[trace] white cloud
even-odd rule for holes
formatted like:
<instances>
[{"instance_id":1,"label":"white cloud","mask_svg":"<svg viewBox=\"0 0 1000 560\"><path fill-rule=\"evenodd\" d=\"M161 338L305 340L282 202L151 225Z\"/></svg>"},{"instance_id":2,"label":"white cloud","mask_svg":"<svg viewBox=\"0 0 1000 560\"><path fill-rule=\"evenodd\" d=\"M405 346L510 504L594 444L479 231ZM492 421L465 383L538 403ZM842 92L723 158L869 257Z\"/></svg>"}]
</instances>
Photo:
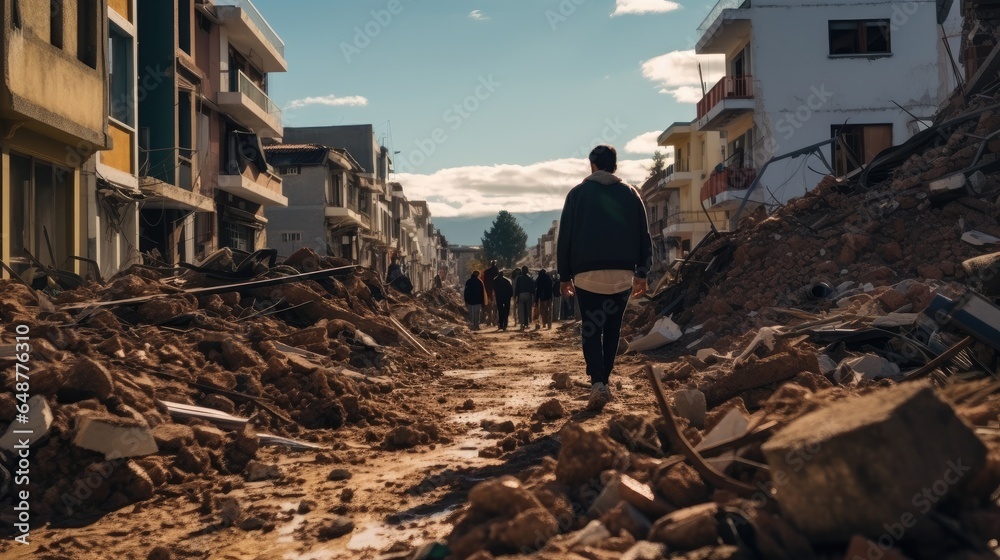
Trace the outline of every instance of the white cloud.
<instances>
[{"instance_id":1,"label":"white cloud","mask_svg":"<svg viewBox=\"0 0 1000 560\"><path fill-rule=\"evenodd\" d=\"M616 0L616 4L615 11L610 15L613 17L628 14L664 13L680 9L681 5L676 2L668 0Z\"/></svg>"},{"instance_id":2,"label":"white cloud","mask_svg":"<svg viewBox=\"0 0 1000 560\"><path fill-rule=\"evenodd\" d=\"M643 133L627 142L624 147L624 151L628 153L639 154L652 154L661 149L657 144L657 139L660 133L659 131L653 131L651 132Z\"/></svg>"},{"instance_id":3,"label":"white cloud","mask_svg":"<svg viewBox=\"0 0 1000 560\"><path fill-rule=\"evenodd\" d=\"M469 166L443 169L431 174L397 173L394 179L402 184L407 198L411 200L427 200L433 217L473 217L495 215L501 210L517 213L541 212L561 209L567 192L591 173L588 161L582 158L566 158L527 165L501 164L489 166ZM618 176L639 187L648 173L651 159L619 160Z\"/></svg>"},{"instance_id":4,"label":"white cloud","mask_svg":"<svg viewBox=\"0 0 1000 560\"><path fill-rule=\"evenodd\" d=\"M313 105L334 106L366 106L368 102L367 98L360 96L351 96L339 97L333 94L323 96L308 97L291 101L285 109L295 109Z\"/></svg>"},{"instance_id":5,"label":"white cloud","mask_svg":"<svg viewBox=\"0 0 1000 560\"><path fill-rule=\"evenodd\" d=\"M469 18L474 20L481 21L490 20L489 16L486 16L482 11L477 9L470 12L468 16Z\"/></svg>"},{"instance_id":6,"label":"white cloud","mask_svg":"<svg viewBox=\"0 0 1000 560\"><path fill-rule=\"evenodd\" d=\"M699 74L699 62L701 66L701 75L709 89L725 75L725 55L696 55L694 50L672 51L672 52L652 58L642 63L642 75L661 87L660 93L673 95L678 102L693 103L702 98Z\"/></svg>"}]
</instances>

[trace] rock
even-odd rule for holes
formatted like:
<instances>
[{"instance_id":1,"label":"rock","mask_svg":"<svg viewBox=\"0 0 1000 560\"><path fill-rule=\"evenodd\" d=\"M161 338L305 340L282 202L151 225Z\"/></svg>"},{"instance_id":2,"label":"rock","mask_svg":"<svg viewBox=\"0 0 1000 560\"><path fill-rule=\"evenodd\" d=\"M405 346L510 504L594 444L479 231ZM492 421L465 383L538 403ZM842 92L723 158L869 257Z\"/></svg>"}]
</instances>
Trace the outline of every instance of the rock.
<instances>
[{"instance_id":1,"label":"rock","mask_svg":"<svg viewBox=\"0 0 1000 560\"><path fill-rule=\"evenodd\" d=\"M85 414L80 418L73 444L81 448L104 453L108 460L120 458L147 455L159 452L151 431L145 421L114 416L107 414Z\"/></svg>"},{"instance_id":2,"label":"rock","mask_svg":"<svg viewBox=\"0 0 1000 560\"><path fill-rule=\"evenodd\" d=\"M37 394L30 397L27 402L28 408L27 423L13 422L7 426L6 431L0 439L0 448L12 450L18 445L26 440L30 447L46 436L51 428L54 419L52 411L45 396ZM29 434L17 433L23 431ZM12 420L16 419L12 415Z\"/></svg>"},{"instance_id":3,"label":"rock","mask_svg":"<svg viewBox=\"0 0 1000 560\"><path fill-rule=\"evenodd\" d=\"M252 368L265 365L263 358L257 353L242 343L232 339L227 339L222 342L222 354L224 362L227 368L232 371L238 371L245 368Z\"/></svg>"},{"instance_id":4,"label":"rock","mask_svg":"<svg viewBox=\"0 0 1000 560\"><path fill-rule=\"evenodd\" d=\"M567 535L559 540L562 548L571 549L577 547L584 547L595 546L606 539L611 538L612 534L606 526L600 520L591 520L584 528Z\"/></svg>"},{"instance_id":5,"label":"rock","mask_svg":"<svg viewBox=\"0 0 1000 560\"><path fill-rule=\"evenodd\" d=\"M803 372L819 373L819 364L815 353L795 350L784 351L759 360L752 354L746 361L734 367L732 373L704 382L700 388L704 393L708 404L713 406L738 396L744 391L782 381Z\"/></svg>"},{"instance_id":6,"label":"rock","mask_svg":"<svg viewBox=\"0 0 1000 560\"><path fill-rule=\"evenodd\" d=\"M153 299L140 305L138 309L138 315L145 322L153 324L157 324L166 323L185 313L188 313L197 309L197 300L192 296L183 297L181 296L167 296Z\"/></svg>"},{"instance_id":7,"label":"rock","mask_svg":"<svg viewBox=\"0 0 1000 560\"><path fill-rule=\"evenodd\" d=\"M406 449L414 447L420 444L429 442L429 437L424 433L409 426L397 426L390 431L385 438L383 444L386 449Z\"/></svg>"},{"instance_id":8,"label":"rock","mask_svg":"<svg viewBox=\"0 0 1000 560\"><path fill-rule=\"evenodd\" d=\"M519 480L509 475L505 475L501 477L485 481L474 486L469 493L469 503L472 510L491 516L497 516L512 517L521 512L536 508L542 507L537 498L521 484Z\"/></svg>"},{"instance_id":9,"label":"rock","mask_svg":"<svg viewBox=\"0 0 1000 560\"><path fill-rule=\"evenodd\" d=\"M149 552L147 556L147 560L171 560L172 556L168 548L164 546L156 546Z\"/></svg>"},{"instance_id":10,"label":"rock","mask_svg":"<svg viewBox=\"0 0 1000 560\"><path fill-rule=\"evenodd\" d=\"M152 432L153 436L158 448L171 453L176 453L181 447L192 445L195 441L195 437L193 429L187 425L171 423L164 423L155 427Z\"/></svg>"},{"instance_id":11,"label":"rock","mask_svg":"<svg viewBox=\"0 0 1000 560\"><path fill-rule=\"evenodd\" d=\"M565 372L557 372L552 375L552 379L554 383L554 388L558 390L564 390L569 389L572 385L571 377L569 373Z\"/></svg>"},{"instance_id":12,"label":"rock","mask_svg":"<svg viewBox=\"0 0 1000 560\"><path fill-rule=\"evenodd\" d=\"M619 479L619 492L623 500L636 508L636 509L654 519L662 516L675 510L676 508L655 495L650 485L638 481L627 475L621 475Z\"/></svg>"},{"instance_id":13,"label":"rock","mask_svg":"<svg viewBox=\"0 0 1000 560\"><path fill-rule=\"evenodd\" d=\"M902 307L908 303L906 297L898 291L894 289L887 289L877 297L887 311L892 312Z\"/></svg>"},{"instance_id":14,"label":"rock","mask_svg":"<svg viewBox=\"0 0 1000 560\"><path fill-rule=\"evenodd\" d=\"M673 401L675 413L681 417L686 418L690 421L691 425L700 429L704 427L707 408L706 397L702 391L695 389L686 389L673 392Z\"/></svg>"},{"instance_id":15,"label":"rock","mask_svg":"<svg viewBox=\"0 0 1000 560\"><path fill-rule=\"evenodd\" d=\"M126 496L132 501L142 501L152 498L155 490L155 485L149 474L139 465L133 461L128 461L121 471L121 485ZM118 475L118 470L114 475Z\"/></svg>"},{"instance_id":16,"label":"rock","mask_svg":"<svg viewBox=\"0 0 1000 560\"><path fill-rule=\"evenodd\" d=\"M340 498L341 502L348 502L352 501L355 493L353 489L349 488L344 488L341 493Z\"/></svg>"},{"instance_id":17,"label":"rock","mask_svg":"<svg viewBox=\"0 0 1000 560\"><path fill-rule=\"evenodd\" d=\"M210 426L203 426L199 425L192 428L196 440L201 446L212 448L221 448L227 435L221 429Z\"/></svg>"},{"instance_id":18,"label":"rock","mask_svg":"<svg viewBox=\"0 0 1000 560\"><path fill-rule=\"evenodd\" d=\"M518 513L511 521L491 528L491 539L505 546L520 550L533 550L538 549L545 545L547 541L559 533L559 523L552 514L543 508L539 507Z\"/></svg>"},{"instance_id":19,"label":"rock","mask_svg":"<svg viewBox=\"0 0 1000 560\"><path fill-rule=\"evenodd\" d=\"M696 451L722 442L727 441L745 434L749 425L749 420L745 413L738 408L732 408L722 418L705 436L703 440L695 446ZM735 462L737 450L730 450L705 460L719 471L725 471Z\"/></svg>"},{"instance_id":20,"label":"rock","mask_svg":"<svg viewBox=\"0 0 1000 560\"><path fill-rule=\"evenodd\" d=\"M111 397L115 389L115 385L109 372L103 365L86 356L80 358L65 375L63 386L58 389L59 400L65 402L75 402L91 398L96 398L102 402Z\"/></svg>"},{"instance_id":21,"label":"rock","mask_svg":"<svg viewBox=\"0 0 1000 560\"><path fill-rule=\"evenodd\" d=\"M342 516L337 516L330 519L324 520L320 525L317 536L320 541L326 541L338 538L354 531L355 525L352 519Z\"/></svg>"},{"instance_id":22,"label":"rock","mask_svg":"<svg viewBox=\"0 0 1000 560\"><path fill-rule=\"evenodd\" d=\"M342 468L335 468L327 475L327 480L334 481L341 481L350 479L353 475L348 469Z\"/></svg>"},{"instance_id":23,"label":"rock","mask_svg":"<svg viewBox=\"0 0 1000 560\"><path fill-rule=\"evenodd\" d=\"M468 399L463 403L462 408L464 410L474 410L475 408L475 403L472 399Z\"/></svg>"},{"instance_id":24,"label":"rock","mask_svg":"<svg viewBox=\"0 0 1000 560\"><path fill-rule=\"evenodd\" d=\"M631 505L624 502L620 502L615 506L601 516L600 520L612 533L617 535L624 531L637 539L645 538L652 524L648 517Z\"/></svg>"},{"instance_id":25,"label":"rock","mask_svg":"<svg viewBox=\"0 0 1000 560\"><path fill-rule=\"evenodd\" d=\"M909 528L926 521L925 513L964 480L971 480L985 462L986 447L970 428L960 421L951 407L940 399L928 384L911 383L840 401L800 417L775 434L762 448L770 469L778 503L785 518L790 520L810 539L825 541L846 540L856 533L878 537L884 532L886 520L898 520Z\"/></svg>"},{"instance_id":26,"label":"rock","mask_svg":"<svg viewBox=\"0 0 1000 560\"><path fill-rule=\"evenodd\" d=\"M216 500L216 506L221 523L225 527L233 526L240 517L242 512L241 504L235 498L227 496Z\"/></svg>"},{"instance_id":27,"label":"rock","mask_svg":"<svg viewBox=\"0 0 1000 560\"><path fill-rule=\"evenodd\" d=\"M718 524L715 517L718 512L718 505L713 502L682 509L662 517L655 522L649 532L648 540L663 543L669 547L684 550L691 550L706 546L717 544L719 539Z\"/></svg>"},{"instance_id":28,"label":"rock","mask_svg":"<svg viewBox=\"0 0 1000 560\"><path fill-rule=\"evenodd\" d=\"M250 517L239 523L239 528L245 531L249 531L261 529L265 525L265 521L257 517Z\"/></svg>"},{"instance_id":29,"label":"rock","mask_svg":"<svg viewBox=\"0 0 1000 560\"><path fill-rule=\"evenodd\" d=\"M246 481L253 482L271 479L280 479L283 475L280 467L276 464L268 464L253 460L248 463L244 477Z\"/></svg>"},{"instance_id":30,"label":"rock","mask_svg":"<svg viewBox=\"0 0 1000 560\"><path fill-rule=\"evenodd\" d=\"M620 560L657 560L667 557L668 549L664 544L645 541L639 541L629 549L621 556Z\"/></svg>"},{"instance_id":31,"label":"rock","mask_svg":"<svg viewBox=\"0 0 1000 560\"><path fill-rule=\"evenodd\" d=\"M565 410L561 402L556 399L550 399L539 406L534 417L545 420L555 420L565 416Z\"/></svg>"},{"instance_id":32,"label":"rock","mask_svg":"<svg viewBox=\"0 0 1000 560\"><path fill-rule=\"evenodd\" d=\"M709 497L709 490L697 472L687 464L682 462L658 469L654 475L652 483L654 488L671 504L682 508L706 502Z\"/></svg>"},{"instance_id":33,"label":"rock","mask_svg":"<svg viewBox=\"0 0 1000 560\"><path fill-rule=\"evenodd\" d=\"M577 423L569 423L560 432L562 444L559 453L555 473L557 481L574 487L584 484L597 477L601 473L627 461L628 454L622 447L605 435L587 430Z\"/></svg>"}]
</instances>

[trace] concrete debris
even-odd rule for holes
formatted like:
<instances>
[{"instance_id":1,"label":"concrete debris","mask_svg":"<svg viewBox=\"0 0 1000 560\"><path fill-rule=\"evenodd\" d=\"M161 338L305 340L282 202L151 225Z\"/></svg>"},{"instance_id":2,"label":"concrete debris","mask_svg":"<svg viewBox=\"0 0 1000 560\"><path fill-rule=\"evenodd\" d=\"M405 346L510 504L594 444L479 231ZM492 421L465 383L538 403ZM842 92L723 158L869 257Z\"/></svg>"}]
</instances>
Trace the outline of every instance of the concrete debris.
<instances>
[{"instance_id":1,"label":"concrete debris","mask_svg":"<svg viewBox=\"0 0 1000 560\"><path fill-rule=\"evenodd\" d=\"M680 339L682 335L680 328L668 317L663 317L656 322L648 334L629 343L629 350L640 352L656 349Z\"/></svg>"},{"instance_id":2,"label":"concrete debris","mask_svg":"<svg viewBox=\"0 0 1000 560\"><path fill-rule=\"evenodd\" d=\"M702 391L695 389L684 389L673 392L673 404L677 415L681 417L686 418L690 421L691 425L699 429L704 427L705 419L707 411L707 404L705 395Z\"/></svg>"},{"instance_id":3,"label":"concrete debris","mask_svg":"<svg viewBox=\"0 0 1000 560\"><path fill-rule=\"evenodd\" d=\"M151 429L145 421L102 414L87 414L80 417L73 443L77 447L103 453L108 460L113 459L142 456L157 453L158 448Z\"/></svg>"},{"instance_id":4,"label":"concrete debris","mask_svg":"<svg viewBox=\"0 0 1000 560\"><path fill-rule=\"evenodd\" d=\"M901 379L900 370L898 365L889 361L882 357L874 354L866 354L861 356L846 359L840 362L832 376L837 383L844 385L855 385L864 379L874 380L886 378L897 380Z\"/></svg>"},{"instance_id":5,"label":"concrete debris","mask_svg":"<svg viewBox=\"0 0 1000 560\"><path fill-rule=\"evenodd\" d=\"M46 398L42 395L35 395L27 399L28 410L26 423L15 422L11 423L0 438L0 448L13 451L16 446L22 447L26 443L30 447L47 436L54 420L53 414Z\"/></svg>"},{"instance_id":6,"label":"concrete debris","mask_svg":"<svg viewBox=\"0 0 1000 560\"><path fill-rule=\"evenodd\" d=\"M247 465L245 473L245 478L247 482L254 482L266 480L278 479L282 478L283 474L281 468L275 464L269 464L254 460Z\"/></svg>"},{"instance_id":7,"label":"concrete debris","mask_svg":"<svg viewBox=\"0 0 1000 560\"><path fill-rule=\"evenodd\" d=\"M697 451L720 443L731 440L743 435L747 432L749 425L748 417L738 408L733 408L727 412L717 424L708 432L700 443L694 447ZM725 472L733 463L736 459L736 451L728 451L716 457L708 459L706 461L721 472Z\"/></svg>"},{"instance_id":8,"label":"concrete debris","mask_svg":"<svg viewBox=\"0 0 1000 560\"><path fill-rule=\"evenodd\" d=\"M939 398L930 386L914 383L894 389L838 402L796 419L763 445L762 450L775 482L776 498L783 514L809 537L822 541L845 540L858 533L878 538L884 531L885 520L901 520L907 528L928 523L926 513L936 504L959 492L961 485L973 479L986 458L986 446L955 414L953 409Z\"/></svg>"}]
</instances>

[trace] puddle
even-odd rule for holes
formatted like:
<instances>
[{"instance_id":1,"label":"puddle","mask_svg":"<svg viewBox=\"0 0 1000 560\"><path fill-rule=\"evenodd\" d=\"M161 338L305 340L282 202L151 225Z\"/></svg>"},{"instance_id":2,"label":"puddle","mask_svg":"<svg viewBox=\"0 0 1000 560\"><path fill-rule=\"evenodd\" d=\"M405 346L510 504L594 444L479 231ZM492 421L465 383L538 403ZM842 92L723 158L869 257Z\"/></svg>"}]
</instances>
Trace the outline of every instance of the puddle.
<instances>
[{"instance_id":1,"label":"puddle","mask_svg":"<svg viewBox=\"0 0 1000 560\"><path fill-rule=\"evenodd\" d=\"M451 525L442 522L455 508L449 508L432 515L417 517L407 523L399 525L394 525L383 522L374 522L361 525L356 529L347 545L347 549L352 551L373 550L385 550L395 543L400 541L423 540L444 535L451 529ZM427 529L433 526L433 534L428 534Z\"/></svg>"}]
</instances>

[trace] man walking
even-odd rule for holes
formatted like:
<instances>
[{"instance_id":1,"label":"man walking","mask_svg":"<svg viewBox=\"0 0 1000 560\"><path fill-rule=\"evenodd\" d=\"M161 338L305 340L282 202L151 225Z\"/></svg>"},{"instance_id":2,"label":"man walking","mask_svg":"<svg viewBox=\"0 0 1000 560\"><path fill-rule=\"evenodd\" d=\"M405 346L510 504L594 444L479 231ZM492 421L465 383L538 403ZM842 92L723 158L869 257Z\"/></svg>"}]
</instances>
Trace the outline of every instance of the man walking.
<instances>
[{"instance_id":1,"label":"man walking","mask_svg":"<svg viewBox=\"0 0 1000 560\"><path fill-rule=\"evenodd\" d=\"M560 319L561 311L561 285L558 274L557 272L552 275L552 306L551 321L557 321Z\"/></svg>"},{"instance_id":2,"label":"man walking","mask_svg":"<svg viewBox=\"0 0 1000 560\"><path fill-rule=\"evenodd\" d=\"M582 318L582 348L592 388L587 408L598 412L613 398L608 385L618 348L622 321L630 295L639 297L648 289L646 275L651 265L652 249L645 209L638 191L614 175L617 168L617 153L612 146L598 145L589 154L591 174L568 193L561 216L557 252L558 272L562 280L561 289L564 298L575 294Z\"/></svg>"},{"instance_id":3,"label":"man walking","mask_svg":"<svg viewBox=\"0 0 1000 560\"><path fill-rule=\"evenodd\" d=\"M534 280L530 276L527 266L522 266L521 273L518 277L514 287L515 296L517 300L521 331L528 329L532 315L532 303L535 286Z\"/></svg>"},{"instance_id":4,"label":"man walking","mask_svg":"<svg viewBox=\"0 0 1000 560\"><path fill-rule=\"evenodd\" d=\"M552 327L552 303L553 297L552 288L553 286L551 277L547 274L545 270L541 268L536 279L536 297L539 308L539 318L542 327L549 329ZM539 329L539 324L536 320L536 329Z\"/></svg>"},{"instance_id":5,"label":"man walking","mask_svg":"<svg viewBox=\"0 0 1000 560\"><path fill-rule=\"evenodd\" d=\"M494 294L497 316L498 331L506 332L508 325L508 320L511 306L511 302L514 293L511 283L503 275L502 271L498 271L498 274L494 281Z\"/></svg>"},{"instance_id":6,"label":"man walking","mask_svg":"<svg viewBox=\"0 0 1000 560\"><path fill-rule=\"evenodd\" d=\"M474 271L465 284L464 297L465 302L469 308L471 327L474 332L480 330L480 324L482 309L485 299L485 290L479 277L480 275L479 271Z\"/></svg>"},{"instance_id":7,"label":"man walking","mask_svg":"<svg viewBox=\"0 0 1000 560\"><path fill-rule=\"evenodd\" d=\"M486 292L486 299L484 313L484 321L487 326L493 326L495 322L496 309L494 299L494 282L499 272L496 260L490 260L490 267L485 270L483 274L483 281Z\"/></svg>"}]
</instances>

